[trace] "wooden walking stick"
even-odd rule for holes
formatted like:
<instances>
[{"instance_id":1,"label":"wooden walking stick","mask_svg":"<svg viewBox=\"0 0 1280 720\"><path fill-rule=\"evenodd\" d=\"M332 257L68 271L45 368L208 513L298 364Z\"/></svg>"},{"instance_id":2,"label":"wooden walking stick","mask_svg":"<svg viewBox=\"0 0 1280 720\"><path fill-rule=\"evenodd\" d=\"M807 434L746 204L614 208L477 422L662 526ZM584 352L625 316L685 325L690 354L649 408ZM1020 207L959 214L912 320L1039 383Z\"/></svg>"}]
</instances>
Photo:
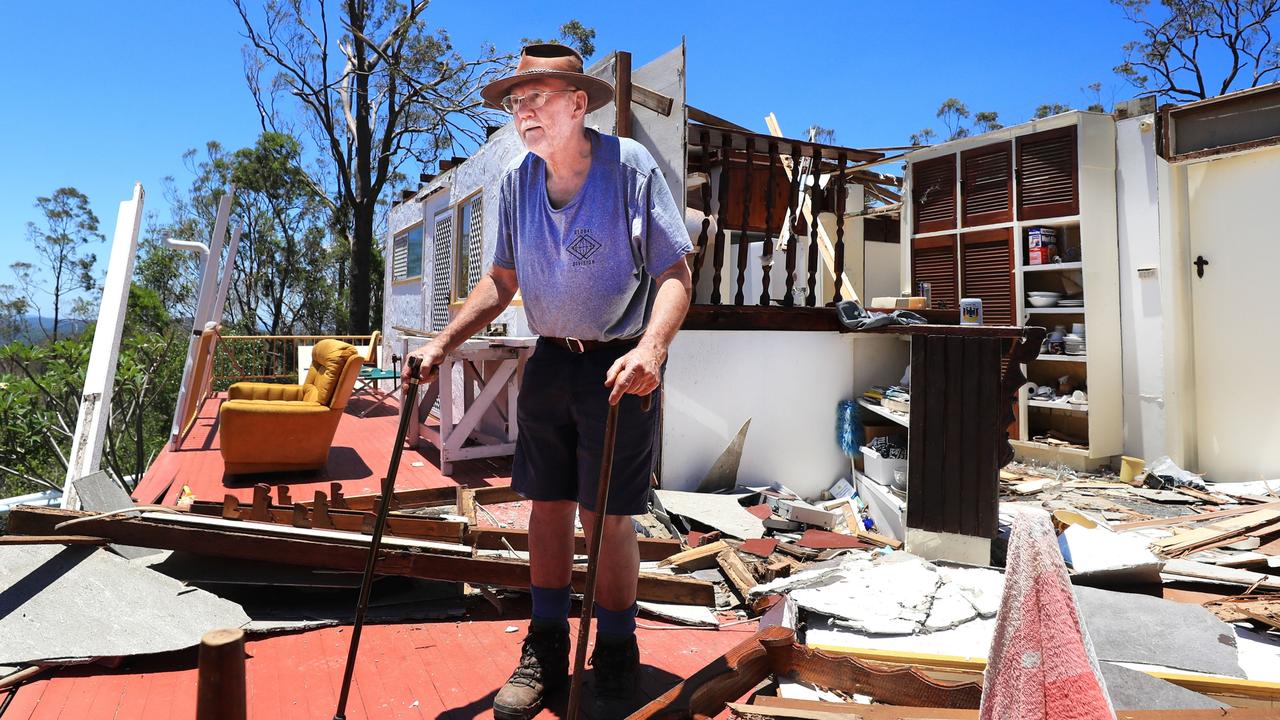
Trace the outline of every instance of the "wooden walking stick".
<instances>
[{"instance_id":1,"label":"wooden walking stick","mask_svg":"<svg viewBox=\"0 0 1280 720\"><path fill-rule=\"evenodd\" d=\"M363 626L368 606L377 558L394 491L396 476L412 412L415 406L420 380L421 357L409 356L408 361L410 372L409 388L402 398L401 416L389 467L382 485L380 501L371 539L367 561L363 576L347 660L337 708L333 720L346 720L345 712L351 685Z\"/></svg>"},{"instance_id":2,"label":"wooden walking stick","mask_svg":"<svg viewBox=\"0 0 1280 720\"><path fill-rule=\"evenodd\" d=\"M604 442L593 525L593 531L588 548L587 567L582 603L582 609L569 696L568 718L575 719L579 717L582 682L593 614L594 596L598 562L602 542L618 421L619 404L611 405L606 420ZM642 410L648 412L652 403L652 393L642 399Z\"/></svg>"}]
</instances>

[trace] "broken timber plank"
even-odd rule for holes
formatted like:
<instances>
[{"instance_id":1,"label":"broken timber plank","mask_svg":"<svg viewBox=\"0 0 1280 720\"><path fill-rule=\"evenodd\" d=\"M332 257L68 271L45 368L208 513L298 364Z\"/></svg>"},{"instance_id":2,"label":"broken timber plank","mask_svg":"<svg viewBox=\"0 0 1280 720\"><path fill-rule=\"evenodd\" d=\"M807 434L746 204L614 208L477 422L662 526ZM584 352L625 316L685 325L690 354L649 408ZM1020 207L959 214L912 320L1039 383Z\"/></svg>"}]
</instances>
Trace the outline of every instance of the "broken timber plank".
<instances>
[{"instance_id":1,"label":"broken timber plank","mask_svg":"<svg viewBox=\"0 0 1280 720\"><path fill-rule=\"evenodd\" d=\"M528 551L528 530L520 529L501 529L484 527L472 529L464 539L469 544L476 549L497 550L507 549L504 539L515 551ZM658 561L669 557L680 550L679 540L637 537L641 561ZM584 534L578 533L575 537L575 555L586 555L586 543Z\"/></svg>"},{"instance_id":2,"label":"broken timber plank","mask_svg":"<svg viewBox=\"0 0 1280 720\"><path fill-rule=\"evenodd\" d=\"M457 486L396 491L392 509L403 509L449 505L454 505L457 501ZM525 499L508 486L489 486L474 488L474 501L483 505L489 505L520 501ZM375 510L380 495L376 494L343 497L341 506L337 497L332 498L330 507L368 511Z\"/></svg>"},{"instance_id":3,"label":"broken timber plank","mask_svg":"<svg viewBox=\"0 0 1280 720\"><path fill-rule=\"evenodd\" d=\"M1148 675L1215 698L1238 707L1273 707L1280 699L1280 683L1239 678L1151 669L1142 671ZM939 670L964 672L979 682L987 664L985 658L957 656L886 649L831 647L807 644L806 648L817 650L829 655L854 657L866 662L891 666L912 666L929 673Z\"/></svg>"},{"instance_id":4,"label":"broken timber plank","mask_svg":"<svg viewBox=\"0 0 1280 720\"><path fill-rule=\"evenodd\" d=\"M367 546L372 539L359 531L300 528L289 525L266 522L227 520L222 518L191 514L143 513L141 519L159 523L174 523L219 529L248 534L290 537L325 540ZM436 553L471 556L472 552L470 547L460 544L413 538L386 536L382 542L389 547L414 548Z\"/></svg>"},{"instance_id":5,"label":"broken timber plank","mask_svg":"<svg viewBox=\"0 0 1280 720\"><path fill-rule=\"evenodd\" d=\"M739 716L769 718L791 718L830 717L845 720L856 717L865 720L979 720L978 710L880 705L845 704L781 698L769 696L756 696L750 705L735 703L728 704ZM1249 708L1224 708L1219 710L1155 710L1117 711L1117 720L1263 720L1273 711ZM806 711L817 712L816 716L798 714Z\"/></svg>"},{"instance_id":6,"label":"broken timber plank","mask_svg":"<svg viewBox=\"0 0 1280 720\"><path fill-rule=\"evenodd\" d=\"M89 519L77 525L77 529L118 543L183 551L203 555L292 564L301 566L351 571L363 571L367 558L367 546L319 538L258 535L235 531L234 524L229 528L198 527L152 521L147 518L116 518ZM494 558L474 558L384 547L379 554L377 574L470 583L519 589L527 588L531 579L528 562ZM714 586L710 583L689 578L641 573L638 583L637 598L645 601L712 606L715 602ZM12 511L9 523L10 532L34 535L60 534L53 528L59 523L72 519L92 516L88 513L23 506ZM585 571L574 569L573 586L580 592L585 581Z\"/></svg>"},{"instance_id":7,"label":"broken timber plank","mask_svg":"<svg viewBox=\"0 0 1280 720\"><path fill-rule=\"evenodd\" d=\"M723 574L729 582L730 587L742 602L748 602L751 590L758 582L734 549L728 548L717 554L715 559Z\"/></svg>"},{"instance_id":8,"label":"broken timber plank","mask_svg":"<svg viewBox=\"0 0 1280 720\"><path fill-rule=\"evenodd\" d=\"M374 515L361 511L330 509L322 503L311 507L313 517L308 518L306 513L300 513L293 507L269 506L265 508L266 519L260 521L285 525L361 532L367 519L371 519ZM467 529L466 523L393 514L388 516L387 534L395 536L460 543ZM232 512L228 513L229 503L236 501L232 495L222 504L206 501L195 501L189 510L192 514L230 519L251 520L248 509L235 505L230 505Z\"/></svg>"},{"instance_id":9,"label":"broken timber plank","mask_svg":"<svg viewBox=\"0 0 1280 720\"><path fill-rule=\"evenodd\" d=\"M1183 515L1174 517L1116 523L1111 525L1111 529L1118 531L1146 527L1161 527L1165 526L1204 522L1217 519L1247 514L1264 509L1280 509L1280 501L1263 504L1246 506L1232 509L1212 511L1195 515Z\"/></svg>"},{"instance_id":10,"label":"broken timber plank","mask_svg":"<svg viewBox=\"0 0 1280 720\"><path fill-rule=\"evenodd\" d=\"M676 553L659 561L659 567L673 566L687 571L709 569L717 566L717 555L730 547L724 540L719 541Z\"/></svg>"},{"instance_id":11,"label":"broken timber plank","mask_svg":"<svg viewBox=\"0 0 1280 720\"><path fill-rule=\"evenodd\" d=\"M81 535L11 535L0 535L0 546L13 545L52 544L79 545L107 545L109 541L101 537Z\"/></svg>"}]
</instances>

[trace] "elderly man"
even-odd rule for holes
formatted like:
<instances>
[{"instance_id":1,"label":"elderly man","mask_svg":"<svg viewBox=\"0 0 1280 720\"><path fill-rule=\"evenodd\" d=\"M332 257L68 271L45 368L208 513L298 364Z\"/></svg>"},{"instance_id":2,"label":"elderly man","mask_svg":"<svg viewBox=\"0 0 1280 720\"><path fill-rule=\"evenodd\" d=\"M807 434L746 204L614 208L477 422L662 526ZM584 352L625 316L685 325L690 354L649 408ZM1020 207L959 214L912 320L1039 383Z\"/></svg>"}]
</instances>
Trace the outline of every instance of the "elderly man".
<instances>
[{"instance_id":1,"label":"elderly man","mask_svg":"<svg viewBox=\"0 0 1280 720\"><path fill-rule=\"evenodd\" d=\"M585 128L584 116L612 100L612 86L583 72L582 58L566 46L541 44L524 47L516 73L487 85L481 93L487 105L512 112L516 129L528 152L501 177L497 244L490 272L480 280L455 318L429 344L414 352L423 358L423 380L431 380L446 353L494 319L521 288L527 321L540 340L523 373L518 419L519 436L512 473L513 488L532 501L529 540L533 614L518 667L494 698L495 718L524 720L539 711L546 694L567 685L570 642L568 628L575 511L582 513L582 527L593 528L594 512L606 512L595 609L599 632L594 653L594 718L624 717L630 710L640 660L634 634L639 554L631 515L645 513L657 442L658 402L646 410L639 397L659 393L667 351L688 309L691 283L685 256L692 248L682 214L651 154L638 143ZM621 403L608 508L594 508L608 405Z\"/></svg>"}]
</instances>

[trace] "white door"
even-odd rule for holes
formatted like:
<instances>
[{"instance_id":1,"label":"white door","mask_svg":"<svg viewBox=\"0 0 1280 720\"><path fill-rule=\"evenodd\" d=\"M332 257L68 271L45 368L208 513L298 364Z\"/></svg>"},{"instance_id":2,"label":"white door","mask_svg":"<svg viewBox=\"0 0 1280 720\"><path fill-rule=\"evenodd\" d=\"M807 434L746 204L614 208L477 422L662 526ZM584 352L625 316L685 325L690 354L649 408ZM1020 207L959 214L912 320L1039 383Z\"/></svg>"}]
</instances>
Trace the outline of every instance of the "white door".
<instances>
[{"instance_id":1,"label":"white door","mask_svg":"<svg viewBox=\"0 0 1280 720\"><path fill-rule=\"evenodd\" d=\"M1199 470L1215 481L1242 481L1280 478L1280 323L1273 308L1280 281L1280 150L1267 150L1188 166L1187 173L1189 197L1190 257L1204 272L1191 268L1199 464Z\"/></svg>"}]
</instances>

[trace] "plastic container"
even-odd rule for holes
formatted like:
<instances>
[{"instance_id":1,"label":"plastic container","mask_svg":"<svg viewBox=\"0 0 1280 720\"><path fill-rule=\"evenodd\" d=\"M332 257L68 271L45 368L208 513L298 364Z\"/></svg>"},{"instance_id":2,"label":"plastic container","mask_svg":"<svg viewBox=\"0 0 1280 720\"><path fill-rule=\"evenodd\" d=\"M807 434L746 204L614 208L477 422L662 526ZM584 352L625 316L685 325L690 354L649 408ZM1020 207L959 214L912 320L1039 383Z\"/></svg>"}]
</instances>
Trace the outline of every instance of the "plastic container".
<instances>
[{"instance_id":1,"label":"plastic container","mask_svg":"<svg viewBox=\"0 0 1280 720\"><path fill-rule=\"evenodd\" d=\"M885 486L894 486L894 470L901 470L905 473L908 466L908 460L903 460L885 458L869 447L862 446L861 451L863 458L864 474L874 481Z\"/></svg>"}]
</instances>

